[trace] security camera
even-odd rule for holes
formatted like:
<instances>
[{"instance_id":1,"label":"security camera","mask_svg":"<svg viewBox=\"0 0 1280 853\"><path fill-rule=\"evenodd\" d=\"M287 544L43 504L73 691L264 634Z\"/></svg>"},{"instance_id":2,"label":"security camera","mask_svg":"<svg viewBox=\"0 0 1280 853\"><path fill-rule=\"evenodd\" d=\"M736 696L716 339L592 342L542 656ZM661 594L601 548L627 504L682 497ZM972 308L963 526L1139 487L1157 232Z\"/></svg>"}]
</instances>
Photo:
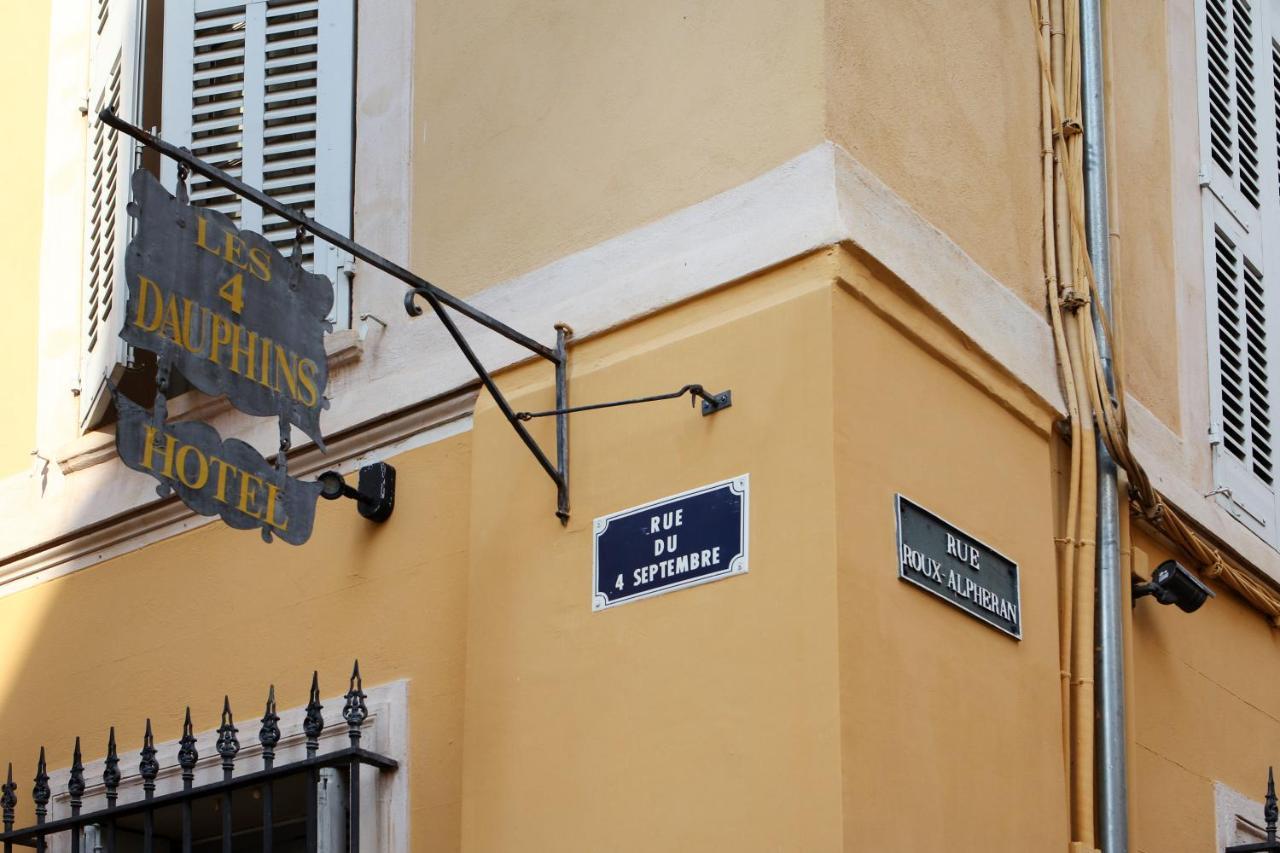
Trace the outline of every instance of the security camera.
<instances>
[{"instance_id":1,"label":"security camera","mask_svg":"<svg viewBox=\"0 0 1280 853\"><path fill-rule=\"evenodd\" d=\"M1208 587L1183 566L1173 560L1168 560L1158 565L1149 582L1133 584L1133 600L1152 594L1161 605L1176 604L1183 612L1191 613L1200 608L1207 599L1215 595Z\"/></svg>"}]
</instances>

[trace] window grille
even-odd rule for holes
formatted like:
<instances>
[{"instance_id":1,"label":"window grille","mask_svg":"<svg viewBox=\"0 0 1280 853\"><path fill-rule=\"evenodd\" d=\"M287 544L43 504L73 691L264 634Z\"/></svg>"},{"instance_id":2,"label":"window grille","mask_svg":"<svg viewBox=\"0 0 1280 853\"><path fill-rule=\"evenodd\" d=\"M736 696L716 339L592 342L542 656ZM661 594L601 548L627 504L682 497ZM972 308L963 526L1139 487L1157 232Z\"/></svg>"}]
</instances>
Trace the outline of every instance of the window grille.
<instances>
[{"instance_id":1,"label":"window grille","mask_svg":"<svg viewBox=\"0 0 1280 853\"><path fill-rule=\"evenodd\" d=\"M162 768L148 719L138 766L143 797L125 804L118 801L122 777L114 727L110 731L102 779L106 807L86 812L82 807L87 785L78 737L66 786L70 815L49 819L49 806L53 793L43 746L37 765L32 796L36 823L22 828L14 828L18 798L12 763L0 792L0 812L4 828L0 838L5 853L24 847L46 852L51 839L68 839L71 853L117 853L170 851L238 853L242 850L320 853L360 853L361 766L389 772L398 768L396 760L361 747L362 729L369 715L358 662L352 672L341 715L349 743L346 747L320 754L320 737L326 727L317 676L313 675L303 726L306 758L278 765L274 760L281 736L273 686L270 690L257 735L262 748L260 766L236 774L236 758L242 748L228 699L224 701L215 749L220 761L221 779L196 786L195 771L200 758L188 708L175 759L181 771L182 789L157 795L155 782ZM333 808L345 812L345 839L328 832L321 813ZM296 812L298 820L281 820Z\"/></svg>"}]
</instances>

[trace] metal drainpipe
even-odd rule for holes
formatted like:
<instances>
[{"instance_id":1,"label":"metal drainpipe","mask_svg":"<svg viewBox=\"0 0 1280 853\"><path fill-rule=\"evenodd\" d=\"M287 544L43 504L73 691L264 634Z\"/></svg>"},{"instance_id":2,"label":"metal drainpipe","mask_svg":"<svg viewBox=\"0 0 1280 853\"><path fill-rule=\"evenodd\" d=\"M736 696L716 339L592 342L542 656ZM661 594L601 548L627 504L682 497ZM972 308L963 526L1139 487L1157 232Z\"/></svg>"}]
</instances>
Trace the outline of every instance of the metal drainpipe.
<instances>
[{"instance_id":1,"label":"metal drainpipe","mask_svg":"<svg viewBox=\"0 0 1280 853\"><path fill-rule=\"evenodd\" d=\"M1123 573L1119 549L1119 500L1115 465L1098 432L1098 474L1096 692L1097 808L1098 836L1102 853L1128 853L1128 807L1123 660ZM1081 0L1082 95L1084 146L1084 178L1087 244L1096 280L1099 302L1109 316L1112 308L1102 36L1100 0ZM1098 330L1099 349L1110 392L1115 394L1111 342ZM1095 312L1095 325L1101 321Z\"/></svg>"}]
</instances>

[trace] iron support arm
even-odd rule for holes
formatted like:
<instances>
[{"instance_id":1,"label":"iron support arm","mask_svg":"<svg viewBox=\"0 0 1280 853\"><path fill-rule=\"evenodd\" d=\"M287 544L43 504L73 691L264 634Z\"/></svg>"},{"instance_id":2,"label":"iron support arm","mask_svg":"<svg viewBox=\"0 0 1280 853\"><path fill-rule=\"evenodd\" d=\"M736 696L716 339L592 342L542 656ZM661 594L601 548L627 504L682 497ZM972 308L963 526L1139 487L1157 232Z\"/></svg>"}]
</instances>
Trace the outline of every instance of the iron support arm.
<instances>
[{"instance_id":1,"label":"iron support arm","mask_svg":"<svg viewBox=\"0 0 1280 853\"><path fill-rule=\"evenodd\" d=\"M550 460L536 441L516 416L509 403L445 309L435 290L423 288L413 288L405 296L405 310L411 316L420 316L423 310L414 303L415 296L420 296L428 302L507 420L541 466L555 483L558 491L557 514L564 522L568 517L567 479ZM557 386L564 382L561 358L557 358ZM558 337L564 333L558 332ZM562 342L559 349L563 349Z\"/></svg>"},{"instance_id":2,"label":"iron support arm","mask_svg":"<svg viewBox=\"0 0 1280 853\"><path fill-rule=\"evenodd\" d=\"M570 407L565 407L539 412L519 412L514 415L519 421L527 421L536 418L552 416L562 416L574 413L678 398L686 394L690 395L692 405L698 398L703 401L702 412L705 417L732 405L731 391L726 390L716 394L708 393L701 384L688 384L673 392L636 398Z\"/></svg>"},{"instance_id":3,"label":"iron support arm","mask_svg":"<svg viewBox=\"0 0 1280 853\"><path fill-rule=\"evenodd\" d=\"M404 300L407 313L414 317L423 313L414 302L416 295L426 299L520 438L557 487L557 516L566 523L569 516L567 419L559 418L557 424L557 464L553 464L541 448L515 416L508 402L446 310L446 306L553 363L555 370L557 406L567 400L567 327L558 326L556 348L547 347L347 237L319 223L191 154L120 118L109 108L98 113L102 122L183 165L192 172L199 174L392 276L409 287ZM379 515L389 515L389 509Z\"/></svg>"},{"instance_id":4,"label":"iron support arm","mask_svg":"<svg viewBox=\"0 0 1280 853\"><path fill-rule=\"evenodd\" d=\"M319 223L297 210L283 204L191 154L120 118L111 109L103 109L98 116L102 122L185 166L192 171L207 178L358 258L416 290L430 292L441 302L472 320L554 363L558 363L558 356L555 350L518 331L347 237Z\"/></svg>"}]
</instances>

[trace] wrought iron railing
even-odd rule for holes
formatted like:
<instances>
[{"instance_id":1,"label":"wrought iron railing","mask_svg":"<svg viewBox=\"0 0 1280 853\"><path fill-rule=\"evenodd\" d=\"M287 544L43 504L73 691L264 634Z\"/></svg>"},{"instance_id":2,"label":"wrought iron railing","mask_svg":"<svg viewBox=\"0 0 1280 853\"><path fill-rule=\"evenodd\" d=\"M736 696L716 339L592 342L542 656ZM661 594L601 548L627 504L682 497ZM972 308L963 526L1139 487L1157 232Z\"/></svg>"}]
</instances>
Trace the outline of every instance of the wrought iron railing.
<instances>
[{"instance_id":1,"label":"wrought iron railing","mask_svg":"<svg viewBox=\"0 0 1280 853\"><path fill-rule=\"evenodd\" d=\"M18 800L11 761L5 783L0 786L0 812L5 830L0 835L4 853L12 853L15 847L32 847L44 853L51 837L69 837L71 853L95 853L84 845L88 836L101 838L101 849L111 853L140 849L145 853L156 853L176 842L183 853L209 848L218 839L222 853L245 849L246 835L257 835L261 843L253 848L272 853L277 849L276 829L281 825L274 794L285 789L295 807L298 793L304 801L302 837L286 845L293 851L301 841L309 853L320 851L319 799L322 774L329 769L346 771L346 851L360 853L360 767L367 766L383 771L396 769L396 760L361 747L362 729L369 715L357 660L341 712L350 745L320 755L320 737L326 727L320 700L318 674L314 674L302 725L306 758L278 765L274 762L281 737L274 690L271 686L257 737L261 747L261 768L237 776L234 765L241 748L229 701L225 698L215 748L221 760L221 780L195 785L195 770L200 757L188 707L176 756L182 783L181 790L156 795L156 781L161 769L149 718L138 767L143 799L126 803L117 802L122 779L114 726L110 731L102 779L106 807L87 812L82 809L86 786L80 739L76 739L66 791L70 815L49 819L49 805L53 795L43 746L40 751L32 796L36 824L14 829ZM211 803L219 826L215 838L194 839L193 807ZM237 813L237 794L246 792L261 801L261 811L247 827L235 825L237 816L244 818L243 797ZM157 831L157 815L176 818L175 836ZM123 840L128 826L129 842Z\"/></svg>"}]
</instances>

